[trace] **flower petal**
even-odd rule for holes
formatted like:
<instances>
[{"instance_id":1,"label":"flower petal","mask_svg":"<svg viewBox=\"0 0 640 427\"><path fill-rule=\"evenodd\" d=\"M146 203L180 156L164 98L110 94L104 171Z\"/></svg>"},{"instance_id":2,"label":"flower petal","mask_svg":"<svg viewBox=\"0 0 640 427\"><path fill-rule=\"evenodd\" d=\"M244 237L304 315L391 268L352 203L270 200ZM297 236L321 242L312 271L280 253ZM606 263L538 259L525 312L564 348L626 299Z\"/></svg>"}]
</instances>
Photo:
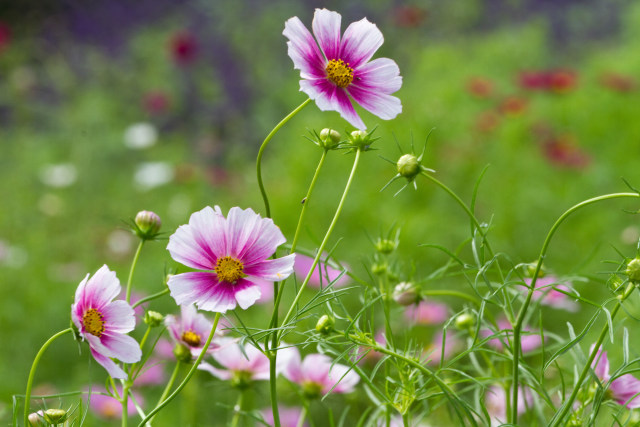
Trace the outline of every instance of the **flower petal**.
<instances>
[{"instance_id":1,"label":"flower petal","mask_svg":"<svg viewBox=\"0 0 640 427\"><path fill-rule=\"evenodd\" d=\"M325 9L316 9L312 23L313 32L327 60L339 59L340 48L341 14Z\"/></svg>"},{"instance_id":2,"label":"flower petal","mask_svg":"<svg viewBox=\"0 0 640 427\"><path fill-rule=\"evenodd\" d=\"M228 253L232 256L241 259L244 264L251 264L259 260L263 260L269 257L276 251L277 247L284 243L286 240L280 229L276 226L270 218L263 218L251 209L242 210L234 206L229 212L227 219L227 240L230 245Z\"/></svg>"},{"instance_id":3,"label":"flower petal","mask_svg":"<svg viewBox=\"0 0 640 427\"><path fill-rule=\"evenodd\" d=\"M216 377L224 381L230 380L232 375L231 371L223 370L216 368L210 364L205 362L201 362L197 369L205 371L210 373Z\"/></svg>"},{"instance_id":4,"label":"flower petal","mask_svg":"<svg viewBox=\"0 0 640 427\"><path fill-rule=\"evenodd\" d=\"M288 49L288 53L294 64L294 68L301 70L301 77L305 79L325 77L326 73L325 71L326 61L321 52L314 38L297 16L286 21L283 35L289 39L287 43Z\"/></svg>"},{"instance_id":5,"label":"flower petal","mask_svg":"<svg viewBox=\"0 0 640 427\"><path fill-rule=\"evenodd\" d=\"M356 85L350 85L347 89L349 93L357 103L370 112L384 120L389 120L395 118L398 114L402 112L402 108L401 101L396 97L382 93L377 90L365 89Z\"/></svg>"},{"instance_id":6,"label":"flower petal","mask_svg":"<svg viewBox=\"0 0 640 427\"><path fill-rule=\"evenodd\" d=\"M306 93L309 97L315 101L319 109L323 111L338 111L342 117L355 127L362 130L366 129L365 124L355 111L351 102L344 89L338 87L325 78L321 79L307 80L300 80L300 90Z\"/></svg>"},{"instance_id":7,"label":"flower petal","mask_svg":"<svg viewBox=\"0 0 640 427\"><path fill-rule=\"evenodd\" d=\"M272 281L278 281L283 280L293 273L293 267L295 260L295 254L291 254L289 255L275 259L268 259L247 267L244 272L249 276L253 276L262 279Z\"/></svg>"},{"instance_id":8,"label":"flower petal","mask_svg":"<svg viewBox=\"0 0 640 427\"><path fill-rule=\"evenodd\" d=\"M399 90L402 84L402 78L400 74L399 68L395 61L388 58L378 58L363 65L354 71L354 80L350 88L354 86L387 94L391 94Z\"/></svg>"},{"instance_id":9,"label":"flower petal","mask_svg":"<svg viewBox=\"0 0 640 427\"><path fill-rule=\"evenodd\" d=\"M116 276L115 272L110 270L107 265L103 265L94 275L87 280L83 280L76 291L76 299L78 299L78 294L80 294L79 302L82 307L91 308L100 308L107 304L116 297L121 291L120 283Z\"/></svg>"},{"instance_id":10,"label":"flower petal","mask_svg":"<svg viewBox=\"0 0 640 427\"><path fill-rule=\"evenodd\" d=\"M109 353L101 352L109 357L113 357L125 363L133 363L138 362L141 358L142 353L138 343L137 343L135 339L127 335L118 333L110 333L106 332L100 337L100 341L104 347L108 350Z\"/></svg>"},{"instance_id":11,"label":"flower petal","mask_svg":"<svg viewBox=\"0 0 640 427\"><path fill-rule=\"evenodd\" d=\"M210 207L206 207L200 211L193 213L190 218L189 224L180 226L170 238L167 247L173 259L192 268L203 269L212 269L216 262L218 257L224 254L225 244L225 238L224 229L225 219L219 211L218 207L216 211Z\"/></svg>"},{"instance_id":12,"label":"flower petal","mask_svg":"<svg viewBox=\"0 0 640 427\"><path fill-rule=\"evenodd\" d=\"M629 409L632 409L640 407L640 381L631 374L625 374L612 381L610 385L610 389L615 400L620 404L625 406Z\"/></svg>"},{"instance_id":13,"label":"flower petal","mask_svg":"<svg viewBox=\"0 0 640 427\"><path fill-rule=\"evenodd\" d=\"M135 327L135 312L127 302L123 300L115 300L103 307L100 311L104 318L106 330L110 332L125 333L132 331Z\"/></svg>"},{"instance_id":14,"label":"flower petal","mask_svg":"<svg viewBox=\"0 0 640 427\"><path fill-rule=\"evenodd\" d=\"M190 272L172 276L167 283L175 302L180 305L189 304L195 304L202 310L225 313L227 310L235 308L236 304L235 298L235 294L231 285L218 282L217 276L213 273L205 272Z\"/></svg>"},{"instance_id":15,"label":"flower petal","mask_svg":"<svg viewBox=\"0 0 640 427\"><path fill-rule=\"evenodd\" d=\"M259 299L261 295L261 291L258 285L248 286L243 289L241 289L235 293L235 297L238 304L242 309L246 309L251 306Z\"/></svg>"},{"instance_id":16,"label":"flower petal","mask_svg":"<svg viewBox=\"0 0 640 427\"><path fill-rule=\"evenodd\" d=\"M341 46L340 58L350 64L351 68L356 69L371 59L372 56L383 43L384 39L382 34L376 25L364 18L361 20L350 24L343 35Z\"/></svg>"},{"instance_id":17,"label":"flower petal","mask_svg":"<svg viewBox=\"0 0 640 427\"><path fill-rule=\"evenodd\" d=\"M104 367L112 378L117 379L126 379L127 375L124 370L117 365L113 360L106 356L101 354L92 348L90 348L91 353L94 358L100 365Z\"/></svg>"}]
</instances>

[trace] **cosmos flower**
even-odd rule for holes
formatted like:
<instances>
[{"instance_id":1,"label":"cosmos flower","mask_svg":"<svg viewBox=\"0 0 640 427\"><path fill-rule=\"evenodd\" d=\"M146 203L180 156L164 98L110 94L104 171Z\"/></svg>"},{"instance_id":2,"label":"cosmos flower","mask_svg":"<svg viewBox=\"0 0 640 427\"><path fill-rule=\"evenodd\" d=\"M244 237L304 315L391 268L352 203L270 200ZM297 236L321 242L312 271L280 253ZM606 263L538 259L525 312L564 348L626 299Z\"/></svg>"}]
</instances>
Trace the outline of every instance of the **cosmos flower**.
<instances>
[{"instance_id":1,"label":"cosmos flower","mask_svg":"<svg viewBox=\"0 0 640 427\"><path fill-rule=\"evenodd\" d=\"M208 336L210 335L213 324L203 315L198 313L194 305L181 305L181 317L170 315L165 316L165 323L172 339L177 343L185 345L191 352L194 357L198 357L203 349ZM206 352L211 352L216 347L212 344Z\"/></svg>"},{"instance_id":2,"label":"cosmos flower","mask_svg":"<svg viewBox=\"0 0 640 427\"><path fill-rule=\"evenodd\" d=\"M458 337L452 334L447 334L446 339L443 341L444 336L441 330L434 335L431 343L426 350L427 363L434 366L440 364L443 354L443 342L444 344L444 358L447 359L462 348L464 344Z\"/></svg>"},{"instance_id":3,"label":"cosmos flower","mask_svg":"<svg viewBox=\"0 0 640 427\"><path fill-rule=\"evenodd\" d=\"M282 427L298 427L302 412L301 408L280 407L278 413L279 411L280 422ZM268 425L274 425L274 420L272 410L271 408L267 408L261 411L264 421L268 423ZM303 424L304 427L307 427L309 424L305 421Z\"/></svg>"},{"instance_id":4,"label":"cosmos flower","mask_svg":"<svg viewBox=\"0 0 640 427\"><path fill-rule=\"evenodd\" d=\"M319 262L309 280L309 286L317 288L325 287L332 282L334 287L338 287L345 286L349 280L348 274L343 274L342 270L337 269L330 267L327 263ZM313 264L313 258L306 256L307 255L296 254L296 257L294 265L294 271L297 277L302 281L307 276ZM327 259L324 256L320 259Z\"/></svg>"},{"instance_id":5,"label":"cosmos flower","mask_svg":"<svg viewBox=\"0 0 640 427\"><path fill-rule=\"evenodd\" d=\"M571 300L570 297L563 293L558 291L551 286L566 291L571 291L566 285L559 284L557 277L550 275L538 279L536 282L536 289L533 294L533 298L540 301L540 304L573 312L578 311L579 306L576 302ZM525 278L525 283L530 286L532 279L530 278Z\"/></svg>"},{"instance_id":6,"label":"cosmos flower","mask_svg":"<svg viewBox=\"0 0 640 427\"><path fill-rule=\"evenodd\" d=\"M294 254L276 259L269 259L279 245L286 241L280 229L268 218L263 218L251 209L242 210L237 207L231 208L226 219L217 205L214 209L208 207L192 214L188 224L180 226L170 238L167 248L174 260L193 268L208 271L190 272L174 275L169 279L168 284L172 296L180 306L194 304L201 310L223 313L239 305L243 310L254 304L260 298L260 287L255 283L256 279L275 281L283 280L293 272Z\"/></svg>"},{"instance_id":7,"label":"cosmos flower","mask_svg":"<svg viewBox=\"0 0 640 427\"><path fill-rule=\"evenodd\" d=\"M353 107L353 101L372 113L385 120L392 119L402 111L400 100L390 95L400 89L402 81L397 64L389 58L379 58L369 61L383 42L383 35L376 26L365 18L349 25L341 38L341 14L324 9L316 9L312 23L313 37L298 17L290 18L285 24L283 35L288 38L288 53L301 76L300 89L315 101L321 111L336 111L352 125L359 129L364 130L366 126Z\"/></svg>"},{"instance_id":8,"label":"cosmos flower","mask_svg":"<svg viewBox=\"0 0 640 427\"><path fill-rule=\"evenodd\" d=\"M614 400L619 404L625 406L629 409L640 408L640 381L631 374L625 374L612 379L609 373L609 363L606 351L598 350L596 357L592 365L594 372L603 384L609 383L608 387L606 391L608 397ZM593 345L590 350L593 351Z\"/></svg>"},{"instance_id":9,"label":"cosmos flower","mask_svg":"<svg viewBox=\"0 0 640 427\"><path fill-rule=\"evenodd\" d=\"M321 354L308 354L302 362L299 353L296 348L283 374L288 380L301 386L304 394L309 398L317 398L330 392L335 393L348 393L352 392L359 381L359 376L347 366L333 362L329 356Z\"/></svg>"},{"instance_id":10,"label":"cosmos flower","mask_svg":"<svg viewBox=\"0 0 640 427\"><path fill-rule=\"evenodd\" d=\"M429 325L440 324L446 321L449 317L447 305L442 303L427 301L423 300L416 304L409 306L405 309L404 314L406 319L421 325Z\"/></svg>"},{"instance_id":11,"label":"cosmos flower","mask_svg":"<svg viewBox=\"0 0 640 427\"><path fill-rule=\"evenodd\" d=\"M510 322L506 318L501 318L497 320L498 331L495 332L489 329L484 329L480 330L480 334L483 338L487 338L497 334L499 332L505 332L493 338L488 341L488 345L499 351L504 348L504 342L511 341L512 332L513 328ZM541 337L539 333L527 327L523 327L521 335L521 345L522 353L528 353L540 347L542 343Z\"/></svg>"},{"instance_id":12,"label":"cosmos flower","mask_svg":"<svg viewBox=\"0 0 640 427\"><path fill-rule=\"evenodd\" d=\"M122 403L115 398L107 394L103 386L92 387L92 393L89 399L89 406L94 414L104 420L116 420L122 418ZM131 416L136 415L136 409L134 399L128 399L127 405L128 413ZM144 401L142 397L137 393L133 392L138 403L142 405ZM118 393L122 392L121 386L118 386ZM103 390L100 394L96 390Z\"/></svg>"},{"instance_id":13,"label":"cosmos flower","mask_svg":"<svg viewBox=\"0 0 640 427\"><path fill-rule=\"evenodd\" d=\"M505 403L506 401L505 391L503 387L496 385L490 387L485 396L485 404L488 412L491 417L491 427L500 426L507 422L507 416ZM520 388L518 392L518 403L517 412L519 415L524 413L533 406L533 396L529 389Z\"/></svg>"},{"instance_id":14,"label":"cosmos flower","mask_svg":"<svg viewBox=\"0 0 640 427\"><path fill-rule=\"evenodd\" d=\"M115 274L105 264L90 279L88 274L78 286L71 309L72 320L81 337L89 343L91 353L97 362L105 368L112 378L126 379L127 375L122 368L111 359L114 358L126 363L135 363L141 359L141 351L137 342L131 337L125 334L135 328L135 318L134 311L126 301L122 300L111 301L121 292L121 286Z\"/></svg>"}]
</instances>

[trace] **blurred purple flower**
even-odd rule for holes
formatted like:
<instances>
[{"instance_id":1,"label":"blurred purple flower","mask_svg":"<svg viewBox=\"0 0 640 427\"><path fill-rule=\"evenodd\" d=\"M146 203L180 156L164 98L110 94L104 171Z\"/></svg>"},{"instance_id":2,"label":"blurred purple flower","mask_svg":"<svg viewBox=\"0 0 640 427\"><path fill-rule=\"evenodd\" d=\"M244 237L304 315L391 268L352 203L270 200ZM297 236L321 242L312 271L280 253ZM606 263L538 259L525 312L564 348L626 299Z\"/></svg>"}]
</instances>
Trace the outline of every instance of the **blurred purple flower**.
<instances>
[{"instance_id":1,"label":"blurred purple flower","mask_svg":"<svg viewBox=\"0 0 640 427\"><path fill-rule=\"evenodd\" d=\"M487 410L491 418L491 426L496 427L502 425L507 422L506 406L505 405L506 400L505 391L503 387L495 385L488 389L485 395L485 402ZM524 413L534 405L533 396L529 389L520 388L518 392L518 403L517 412L519 415Z\"/></svg>"},{"instance_id":2,"label":"blurred purple flower","mask_svg":"<svg viewBox=\"0 0 640 427\"><path fill-rule=\"evenodd\" d=\"M397 64L389 58L380 58L370 61L373 55L383 43L383 36L377 27L365 18L348 26L341 39L341 14L325 9L316 9L312 23L313 37L297 16L286 21L283 33L288 39L288 53L297 69L301 72L300 90L316 101L317 107L324 111L336 111L354 127L364 130L366 126L353 107L352 100L382 119L394 119L402 110L400 99L390 95L400 89L402 81Z\"/></svg>"},{"instance_id":3,"label":"blurred purple flower","mask_svg":"<svg viewBox=\"0 0 640 427\"><path fill-rule=\"evenodd\" d=\"M416 304L407 307L404 312L405 318L420 325L429 325L440 324L446 321L449 317L448 308L446 304L436 302L426 301L423 300Z\"/></svg>"},{"instance_id":4,"label":"blurred purple flower","mask_svg":"<svg viewBox=\"0 0 640 427\"><path fill-rule=\"evenodd\" d=\"M279 410L280 422L282 427L298 427L300 418L302 414L302 410L298 408L280 407ZM270 425L274 425L274 420L272 410L271 408L267 408L261 411L264 421ZM309 424L305 421L302 426L308 426Z\"/></svg>"},{"instance_id":5,"label":"blurred purple flower","mask_svg":"<svg viewBox=\"0 0 640 427\"><path fill-rule=\"evenodd\" d=\"M557 277L550 275L538 279L536 282L536 289L533 294L533 298L540 301L540 304L573 312L578 311L579 305L565 294L556 290L551 286L566 291L571 291L566 285L560 284ZM532 279L530 278L525 278L525 283L530 286Z\"/></svg>"},{"instance_id":6,"label":"blurred purple flower","mask_svg":"<svg viewBox=\"0 0 640 427\"><path fill-rule=\"evenodd\" d=\"M309 354L302 361L298 350L294 348L293 354L283 373L288 380L301 386L307 397L320 397L330 392L335 393L348 393L352 392L359 381L359 376L347 366L333 362L329 356L321 354Z\"/></svg>"},{"instance_id":7,"label":"blurred purple flower","mask_svg":"<svg viewBox=\"0 0 640 427\"><path fill-rule=\"evenodd\" d=\"M612 380L609 374L609 363L606 351L598 350L592 366L596 375L605 386L608 381L609 383L607 391L610 398L629 409L640 408L640 381L631 374L624 374ZM593 351L593 345L590 350Z\"/></svg>"},{"instance_id":8,"label":"blurred purple flower","mask_svg":"<svg viewBox=\"0 0 640 427\"><path fill-rule=\"evenodd\" d=\"M337 288L344 286L349 282L349 277L346 273L342 275L342 271L331 267L326 262L324 263L319 261L309 280L309 286L317 288L325 287L330 283L334 282L333 286ZM313 258L302 254L296 254L294 266L294 271L299 280L303 280L308 274L313 264ZM325 256L320 258L326 260Z\"/></svg>"},{"instance_id":9,"label":"blurred purple flower","mask_svg":"<svg viewBox=\"0 0 640 427\"><path fill-rule=\"evenodd\" d=\"M488 345L497 350L502 350L504 347L504 340L508 341L512 335L512 325L506 318L501 318L497 320L498 331L496 332L490 329L484 329L480 330L480 335L484 338L492 336L501 331L509 331L497 337L493 338L488 341ZM522 353L526 353L534 350L540 347L542 343L540 334L528 327L522 327L521 344Z\"/></svg>"}]
</instances>

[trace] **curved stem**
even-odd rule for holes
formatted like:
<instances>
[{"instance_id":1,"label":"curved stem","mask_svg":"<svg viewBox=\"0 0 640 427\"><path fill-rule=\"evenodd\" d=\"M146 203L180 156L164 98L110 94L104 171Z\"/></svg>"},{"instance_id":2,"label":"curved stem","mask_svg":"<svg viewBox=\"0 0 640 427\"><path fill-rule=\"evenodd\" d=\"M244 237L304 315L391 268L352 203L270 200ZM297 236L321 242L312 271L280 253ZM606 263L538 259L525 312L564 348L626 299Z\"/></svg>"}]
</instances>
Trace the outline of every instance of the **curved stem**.
<instances>
[{"instance_id":1,"label":"curved stem","mask_svg":"<svg viewBox=\"0 0 640 427\"><path fill-rule=\"evenodd\" d=\"M478 306L481 305L480 301L472 296L462 292L450 290L422 290L420 294L427 296L448 296L455 297L467 300L473 303Z\"/></svg>"},{"instance_id":2,"label":"curved stem","mask_svg":"<svg viewBox=\"0 0 640 427\"><path fill-rule=\"evenodd\" d=\"M552 427L559 425L569 410L572 406L583 383L592 366L598 351L609 331L609 323L606 322L592 350L582 371L581 372L572 392L568 399L564 403L560 412L554 417L555 421L549 426ZM625 299L632 293L635 288L635 284L629 283L622 296L611 312L611 320L612 322Z\"/></svg>"},{"instance_id":3,"label":"curved stem","mask_svg":"<svg viewBox=\"0 0 640 427\"><path fill-rule=\"evenodd\" d=\"M165 400L169 393L176 379L179 372L179 370L182 364L179 360L178 362L177 360L176 365L168 382L161 396L158 401L158 403L156 406L160 404Z\"/></svg>"},{"instance_id":4,"label":"curved stem","mask_svg":"<svg viewBox=\"0 0 640 427\"><path fill-rule=\"evenodd\" d=\"M140 423L137 427L141 427L146 423L157 413L179 394L180 391L184 388L191 378L202 360L206 354L215 333L221 314L222 313L217 312L214 319L213 327L207 340L203 347L203 349L191 368L183 380L173 393L160 403L151 411L147 415Z\"/></svg>"},{"instance_id":5,"label":"curved stem","mask_svg":"<svg viewBox=\"0 0 640 427\"><path fill-rule=\"evenodd\" d=\"M318 264L320 258L336 225L342 211L347 196L355 175L360 158L361 153L361 149L358 147L355 157L351 172L347 181L346 185L339 203L331 223L319 247L310 269L292 303L291 306L284 319L281 325L286 325L288 321L290 321L294 311L301 296ZM278 342L282 335L282 332L281 330L278 336Z\"/></svg>"},{"instance_id":6,"label":"curved stem","mask_svg":"<svg viewBox=\"0 0 640 427\"><path fill-rule=\"evenodd\" d=\"M263 183L261 171L261 162L263 154L269 142L278 131L281 128L293 117L307 105L311 102L310 97L301 104L277 124L267 136L263 142L259 150L256 163L257 181L265 206L266 217L271 217L269 202Z\"/></svg>"},{"instance_id":7,"label":"curved stem","mask_svg":"<svg viewBox=\"0 0 640 427\"><path fill-rule=\"evenodd\" d=\"M241 414L244 397L244 392L240 391L237 402L236 403L234 407L234 415L232 420L231 427L236 427L238 426Z\"/></svg>"},{"instance_id":8,"label":"curved stem","mask_svg":"<svg viewBox=\"0 0 640 427\"><path fill-rule=\"evenodd\" d=\"M139 300L132 304L132 308L136 308L138 306L147 302L158 298L169 293L170 291L168 288L164 290L154 294L150 295Z\"/></svg>"},{"instance_id":9,"label":"curved stem","mask_svg":"<svg viewBox=\"0 0 640 427\"><path fill-rule=\"evenodd\" d=\"M509 419L509 423L516 424L518 413L517 414L519 379L519 361L521 349L521 331L526 312L530 304L541 269L545 257L551 240L560 225L573 213L582 208L591 204L610 199L623 198L629 197L634 198L640 198L640 194L636 193L613 193L589 199L576 204L561 215L551 228L544 241L529 288L526 298L518 314L515 325L513 327L513 338L512 351L513 355L512 374L513 386L511 391L512 395L511 404L511 411Z\"/></svg>"},{"instance_id":10,"label":"curved stem","mask_svg":"<svg viewBox=\"0 0 640 427\"><path fill-rule=\"evenodd\" d=\"M32 364L27 383L27 386L25 394L24 423L25 427L30 425L28 420L30 403L31 394L33 382L38 363L46 350L50 345L54 341L61 336L72 331L70 327L55 334L48 339L42 346L36 355Z\"/></svg>"},{"instance_id":11,"label":"curved stem","mask_svg":"<svg viewBox=\"0 0 640 427\"><path fill-rule=\"evenodd\" d=\"M131 265L127 282L126 289L126 302L129 303L131 294L131 287L134 270L137 263L143 246L145 241L144 239L140 239L140 242L138 246Z\"/></svg>"}]
</instances>

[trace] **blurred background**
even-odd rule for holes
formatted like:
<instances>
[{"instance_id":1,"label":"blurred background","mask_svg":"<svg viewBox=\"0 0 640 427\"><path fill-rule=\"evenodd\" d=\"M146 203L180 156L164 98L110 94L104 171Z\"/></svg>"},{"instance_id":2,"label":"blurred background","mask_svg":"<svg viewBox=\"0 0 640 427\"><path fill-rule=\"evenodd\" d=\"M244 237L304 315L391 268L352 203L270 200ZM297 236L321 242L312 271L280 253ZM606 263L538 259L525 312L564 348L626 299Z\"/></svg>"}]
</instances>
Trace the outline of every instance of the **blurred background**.
<instances>
[{"instance_id":1,"label":"blurred background","mask_svg":"<svg viewBox=\"0 0 640 427\"><path fill-rule=\"evenodd\" d=\"M288 18L298 16L309 28L315 6L341 12L343 25L366 17L381 29L386 41L375 57L390 57L398 63L405 83L397 95L403 102L403 114L386 123L360 109L364 120L381 138L364 158L334 240L337 256L363 275L374 251L371 241L395 225L401 229L399 254L407 277L421 278L447 260L442 254L418 245L431 242L453 249L468 236L468 219L447 195L424 180L393 197L404 183L398 182L379 192L397 171L381 157L394 161L414 143L418 153L432 129L423 163L468 202L484 167L489 166L478 191L478 217L492 224L492 246L518 263L535 261L546 232L561 213L583 199L609 192L629 191L621 178L640 188L636 158L640 149L640 5L621 0L459 0L454 2L369 0L365 1L151 0L128 1L6 0L0 1L0 403L0 420L10 419L12 394L24 393L28 370L38 348L48 337L69 325L69 311L78 282L107 263L124 283L137 241L125 226L139 210L153 210L161 216L166 237L203 206L219 204L225 212L233 205L264 212L255 177L255 155L264 137L280 119L305 100L281 33ZM601 261L634 255L639 233L636 202L614 202L578 213L558 232L545 266L559 274L591 277L591 281L576 287L595 300L606 295L601 272L612 269ZM351 130L336 112L320 112L312 103L275 137L266 154L263 168L274 219L289 239L293 234L301 203L321 152L304 137L313 129ZM52 346L39 367L36 393L77 390L104 380L99 367L89 368L88 347L78 348L67 336ZM332 152L319 184L301 244L313 250L329 223L352 162L351 156ZM162 290L165 272L175 267L162 242L146 245L133 284L141 296ZM229 388L202 377L176 415L206 424L211 414L199 412L199 386L223 395ZM557 333L566 335L566 313L549 312ZM241 315L258 326L264 309L255 306ZM176 307L167 297L150 307L169 314ZM571 316L579 326L592 313L585 307L584 318ZM466 284L430 283L434 288Z\"/></svg>"}]
</instances>

